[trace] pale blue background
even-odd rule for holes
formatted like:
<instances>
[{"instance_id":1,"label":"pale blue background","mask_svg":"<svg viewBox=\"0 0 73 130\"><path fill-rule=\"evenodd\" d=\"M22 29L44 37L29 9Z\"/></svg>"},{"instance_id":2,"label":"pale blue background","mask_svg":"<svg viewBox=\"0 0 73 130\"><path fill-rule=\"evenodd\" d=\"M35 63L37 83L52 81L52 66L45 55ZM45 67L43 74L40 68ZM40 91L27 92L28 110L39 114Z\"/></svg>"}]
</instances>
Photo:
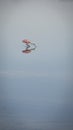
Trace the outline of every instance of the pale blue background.
<instances>
[{"instance_id":1,"label":"pale blue background","mask_svg":"<svg viewBox=\"0 0 73 130\"><path fill-rule=\"evenodd\" d=\"M73 130L73 52L72 50L73 46L72 42L73 42L72 34L73 34L73 1L59 0L0 0L0 58L0 130ZM22 53L24 46L22 40L26 38L37 44L37 49L31 53L26 55Z\"/></svg>"}]
</instances>

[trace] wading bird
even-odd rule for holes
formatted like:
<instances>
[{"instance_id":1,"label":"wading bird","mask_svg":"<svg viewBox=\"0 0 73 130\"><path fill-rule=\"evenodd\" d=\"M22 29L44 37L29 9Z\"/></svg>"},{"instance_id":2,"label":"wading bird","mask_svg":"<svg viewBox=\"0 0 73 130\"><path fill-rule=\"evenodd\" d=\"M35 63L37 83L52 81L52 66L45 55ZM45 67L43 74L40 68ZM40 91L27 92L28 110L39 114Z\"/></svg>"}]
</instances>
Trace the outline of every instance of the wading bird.
<instances>
[{"instance_id":1,"label":"wading bird","mask_svg":"<svg viewBox=\"0 0 73 130\"><path fill-rule=\"evenodd\" d=\"M26 45L25 50L22 50L23 53L30 53L31 51L36 49L36 45L37 44L33 43L27 39L25 39L21 41Z\"/></svg>"}]
</instances>

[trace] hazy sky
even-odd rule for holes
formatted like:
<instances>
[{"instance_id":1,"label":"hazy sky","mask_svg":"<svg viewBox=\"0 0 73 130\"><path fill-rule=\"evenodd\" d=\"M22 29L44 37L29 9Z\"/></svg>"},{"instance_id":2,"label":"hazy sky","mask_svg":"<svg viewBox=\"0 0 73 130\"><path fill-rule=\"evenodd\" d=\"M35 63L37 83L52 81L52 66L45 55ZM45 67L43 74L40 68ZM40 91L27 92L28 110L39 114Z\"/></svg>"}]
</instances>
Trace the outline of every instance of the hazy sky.
<instances>
[{"instance_id":1,"label":"hazy sky","mask_svg":"<svg viewBox=\"0 0 73 130\"><path fill-rule=\"evenodd\" d=\"M1 83L0 88L1 92L0 94L2 99L6 101L7 99L9 102L19 102L19 104L24 102L28 102L29 106L29 112L30 110L30 104L37 105L41 112L42 105L44 109L43 111L47 110L49 114L48 115L53 112L55 115L54 108L53 108L51 112L52 105L54 107L55 105L55 109L56 113L58 107L58 112L62 113L63 112L64 113L66 108L65 118L69 119L69 120L73 121L73 115L71 115L70 111L73 112L72 108L73 106L73 80L72 82L73 76L73 52L72 50L73 46L72 42L73 42L72 36L73 32L73 2L70 0L71 1L65 0L0 0L0 37L0 79ZM31 53L26 55L22 53L23 48L24 50L24 45L22 42L23 39L28 39L37 44L37 49ZM50 120L52 119L52 115L50 115ZM50 103L52 104L50 108ZM61 115L60 113L60 117L62 118ZM16 107L19 106L18 104ZM59 104L60 106L57 105ZM49 106L49 111L48 109ZM67 113L67 118L66 116ZM64 120L64 115L63 118ZM40 107L39 106L40 103Z\"/></svg>"}]
</instances>

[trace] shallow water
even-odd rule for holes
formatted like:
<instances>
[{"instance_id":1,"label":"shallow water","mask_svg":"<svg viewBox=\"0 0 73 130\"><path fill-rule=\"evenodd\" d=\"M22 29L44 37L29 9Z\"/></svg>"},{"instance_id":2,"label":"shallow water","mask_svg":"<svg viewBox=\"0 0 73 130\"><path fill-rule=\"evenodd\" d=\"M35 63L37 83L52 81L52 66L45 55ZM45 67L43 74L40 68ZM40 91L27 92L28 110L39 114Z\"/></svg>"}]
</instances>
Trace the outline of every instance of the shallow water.
<instances>
[{"instance_id":1,"label":"shallow water","mask_svg":"<svg viewBox=\"0 0 73 130\"><path fill-rule=\"evenodd\" d=\"M46 130L50 129L53 130L57 129L66 130L72 130L73 126L72 122L73 120L73 113L72 115L73 109L71 108L73 108L72 104L67 102L65 99L67 98L65 94L64 96L64 89L66 89L65 86L57 85L60 83L56 83L53 85L52 81L48 81L48 82L49 83L43 86L44 82L47 82L47 81L41 79L40 78L38 82L33 78L34 80L31 79L31 81L29 78L29 82L22 80L9 79L5 80L4 86L0 87L0 126L1 130L10 130L8 129L15 130L24 130L22 129L29 130L35 130L33 129L41 130L39 129ZM57 93L54 87L55 84L57 88ZM65 98L64 100L63 102L63 98ZM1 81L4 80L3 78ZM32 81L32 84L31 82Z\"/></svg>"},{"instance_id":2,"label":"shallow water","mask_svg":"<svg viewBox=\"0 0 73 130\"><path fill-rule=\"evenodd\" d=\"M72 23L73 17L73 2L71 1L56 0L52 1L48 0L43 0L37 1L31 0L31 2L28 0L27 1L23 0L19 1L8 0L6 1L0 1L0 15L1 19L0 28L0 36L1 34L0 43L0 130L73 130L73 58L72 31L73 33L72 27L73 21ZM37 48L30 53L25 55L21 52L26 48L22 42L23 39L27 39L36 44Z\"/></svg>"}]
</instances>

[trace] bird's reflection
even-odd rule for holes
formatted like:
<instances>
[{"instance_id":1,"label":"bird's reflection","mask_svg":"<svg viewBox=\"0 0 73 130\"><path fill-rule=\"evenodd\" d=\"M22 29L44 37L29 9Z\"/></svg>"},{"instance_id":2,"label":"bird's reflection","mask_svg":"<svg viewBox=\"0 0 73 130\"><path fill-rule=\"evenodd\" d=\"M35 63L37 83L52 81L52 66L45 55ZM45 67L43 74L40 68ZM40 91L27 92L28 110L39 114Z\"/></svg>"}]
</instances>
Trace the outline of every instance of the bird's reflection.
<instances>
[{"instance_id":1,"label":"bird's reflection","mask_svg":"<svg viewBox=\"0 0 73 130\"><path fill-rule=\"evenodd\" d=\"M27 54L32 52L32 51L36 49L36 44L34 43L30 43L26 44L26 46L24 50L22 50L22 52Z\"/></svg>"}]
</instances>

